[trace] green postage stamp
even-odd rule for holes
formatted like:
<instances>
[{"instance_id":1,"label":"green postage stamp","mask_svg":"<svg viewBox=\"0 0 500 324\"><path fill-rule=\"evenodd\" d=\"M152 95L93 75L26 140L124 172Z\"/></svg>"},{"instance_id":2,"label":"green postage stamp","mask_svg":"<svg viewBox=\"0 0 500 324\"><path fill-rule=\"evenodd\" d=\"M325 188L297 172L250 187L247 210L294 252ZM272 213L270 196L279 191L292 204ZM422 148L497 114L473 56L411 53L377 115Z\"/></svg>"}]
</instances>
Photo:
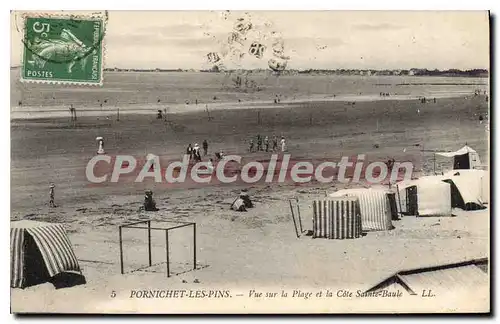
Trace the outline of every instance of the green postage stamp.
<instances>
[{"instance_id":1,"label":"green postage stamp","mask_svg":"<svg viewBox=\"0 0 500 324\"><path fill-rule=\"evenodd\" d=\"M103 77L103 57L104 19L99 16L91 16L87 17L50 15L32 16L27 15L24 19L23 61L21 75L21 81L26 82L102 85Z\"/></svg>"}]
</instances>

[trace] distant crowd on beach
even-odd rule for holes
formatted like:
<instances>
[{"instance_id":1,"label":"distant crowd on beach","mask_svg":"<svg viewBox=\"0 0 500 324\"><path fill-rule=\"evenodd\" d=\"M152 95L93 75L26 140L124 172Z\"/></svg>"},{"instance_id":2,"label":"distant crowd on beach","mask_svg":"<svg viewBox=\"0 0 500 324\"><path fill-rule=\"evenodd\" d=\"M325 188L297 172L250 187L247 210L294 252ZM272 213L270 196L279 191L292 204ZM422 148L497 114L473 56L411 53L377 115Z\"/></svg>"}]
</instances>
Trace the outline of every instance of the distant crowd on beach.
<instances>
[{"instance_id":1,"label":"distant crowd on beach","mask_svg":"<svg viewBox=\"0 0 500 324\"><path fill-rule=\"evenodd\" d=\"M431 101L431 100L425 97L421 97L420 99L419 97L420 103L426 103ZM436 103L437 102L436 98L433 98L433 103Z\"/></svg>"},{"instance_id":2,"label":"distant crowd on beach","mask_svg":"<svg viewBox=\"0 0 500 324\"><path fill-rule=\"evenodd\" d=\"M205 139L202 143L202 147L200 147L198 143L195 143L193 147L191 143L187 146L186 153L189 157L189 160L195 162L201 162L202 160L202 156L207 156L209 148L208 141ZM224 154L222 150L219 151L214 153L215 160L217 161L222 160L224 156ZM210 158L209 157L209 161L213 163L214 159Z\"/></svg>"},{"instance_id":3,"label":"distant crowd on beach","mask_svg":"<svg viewBox=\"0 0 500 324\"><path fill-rule=\"evenodd\" d=\"M275 152L279 150L278 145L278 138L275 134L270 142L269 136L261 136L259 133L256 137L256 141L250 138L249 145L249 152L256 152L261 151L270 152ZM281 152L286 152L286 141L283 135L279 141Z\"/></svg>"}]
</instances>

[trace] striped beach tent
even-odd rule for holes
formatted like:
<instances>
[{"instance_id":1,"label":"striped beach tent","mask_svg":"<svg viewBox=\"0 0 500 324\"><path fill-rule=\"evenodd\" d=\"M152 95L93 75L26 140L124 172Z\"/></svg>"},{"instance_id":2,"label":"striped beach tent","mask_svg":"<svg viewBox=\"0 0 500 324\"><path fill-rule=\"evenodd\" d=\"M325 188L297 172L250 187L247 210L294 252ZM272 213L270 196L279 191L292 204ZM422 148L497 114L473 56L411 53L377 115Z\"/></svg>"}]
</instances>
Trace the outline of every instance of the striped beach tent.
<instances>
[{"instance_id":1,"label":"striped beach tent","mask_svg":"<svg viewBox=\"0 0 500 324\"><path fill-rule=\"evenodd\" d=\"M391 205L389 197L389 191L385 189L371 188L355 188L351 189L346 189L337 191L328 195L331 197L341 197L346 196L357 197L359 200L361 216L362 226L363 231L384 231L393 229L392 221L394 212L391 209Z\"/></svg>"},{"instance_id":2,"label":"striped beach tent","mask_svg":"<svg viewBox=\"0 0 500 324\"><path fill-rule=\"evenodd\" d=\"M77 259L65 230L61 224L43 222L27 220L16 221L11 222L10 236L11 270L11 287L16 288L24 288L31 285L49 281L51 278L63 272L74 271L81 272Z\"/></svg>"},{"instance_id":3,"label":"striped beach tent","mask_svg":"<svg viewBox=\"0 0 500 324\"><path fill-rule=\"evenodd\" d=\"M343 197L339 198L331 198L323 200L317 200L313 201L313 238L344 239L354 239L362 236L361 219L358 199L354 197Z\"/></svg>"}]
</instances>

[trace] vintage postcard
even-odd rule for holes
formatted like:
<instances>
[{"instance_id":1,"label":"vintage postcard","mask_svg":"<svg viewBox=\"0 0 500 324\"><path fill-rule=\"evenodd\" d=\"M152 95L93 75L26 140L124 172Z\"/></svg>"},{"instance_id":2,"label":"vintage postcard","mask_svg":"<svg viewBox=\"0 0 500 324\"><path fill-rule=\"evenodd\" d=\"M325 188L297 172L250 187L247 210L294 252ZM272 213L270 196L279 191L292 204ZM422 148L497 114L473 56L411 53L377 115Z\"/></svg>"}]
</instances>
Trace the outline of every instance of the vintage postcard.
<instances>
[{"instance_id":1,"label":"vintage postcard","mask_svg":"<svg viewBox=\"0 0 500 324\"><path fill-rule=\"evenodd\" d=\"M10 279L11 313L138 313L142 314L255 313L490 313L490 104L489 11L220 11L36 11L11 13L10 113L11 155Z\"/></svg>"}]
</instances>

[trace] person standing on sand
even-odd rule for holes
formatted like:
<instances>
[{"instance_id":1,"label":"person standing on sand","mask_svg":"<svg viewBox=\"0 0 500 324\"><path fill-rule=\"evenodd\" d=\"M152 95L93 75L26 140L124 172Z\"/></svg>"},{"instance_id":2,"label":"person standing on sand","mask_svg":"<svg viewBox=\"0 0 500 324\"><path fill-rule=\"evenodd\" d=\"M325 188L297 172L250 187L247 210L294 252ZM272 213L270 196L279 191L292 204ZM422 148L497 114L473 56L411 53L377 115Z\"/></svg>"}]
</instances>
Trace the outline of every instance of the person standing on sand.
<instances>
[{"instance_id":1,"label":"person standing on sand","mask_svg":"<svg viewBox=\"0 0 500 324\"><path fill-rule=\"evenodd\" d=\"M389 158L387 162L386 163L386 164L388 168L389 172L393 172L392 171L395 161L395 159L391 158Z\"/></svg>"},{"instance_id":2,"label":"person standing on sand","mask_svg":"<svg viewBox=\"0 0 500 324\"><path fill-rule=\"evenodd\" d=\"M264 140L265 150L267 153L269 150L269 139L267 135Z\"/></svg>"},{"instance_id":3,"label":"person standing on sand","mask_svg":"<svg viewBox=\"0 0 500 324\"><path fill-rule=\"evenodd\" d=\"M204 156L206 156L208 152L208 143L206 139L205 139L202 144L204 153Z\"/></svg>"},{"instance_id":4,"label":"person standing on sand","mask_svg":"<svg viewBox=\"0 0 500 324\"><path fill-rule=\"evenodd\" d=\"M286 142L284 136L282 136L281 139L281 151L284 152L286 151Z\"/></svg>"},{"instance_id":5,"label":"person standing on sand","mask_svg":"<svg viewBox=\"0 0 500 324\"><path fill-rule=\"evenodd\" d=\"M55 185L51 183L49 187L49 206L52 207L56 207L55 202Z\"/></svg>"},{"instance_id":6,"label":"person standing on sand","mask_svg":"<svg viewBox=\"0 0 500 324\"><path fill-rule=\"evenodd\" d=\"M194 160L197 161L201 161L200 148L198 144L197 143L194 145L193 152Z\"/></svg>"},{"instance_id":7,"label":"person standing on sand","mask_svg":"<svg viewBox=\"0 0 500 324\"><path fill-rule=\"evenodd\" d=\"M193 156L193 148L191 144L189 144L186 150L186 154L189 155L189 160L191 160Z\"/></svg>"},{"instance_id":8,"label":"person standing on sand","mask_svg":"<svg viewBox=\"0 0 500 324\"><path fill-rule=\"evenodd\" d=\"M71 120L72 121L76 121L77 117L76 114L76 110L73 106L73 104L71 104L69 110L70 110Z\"/></svg>"},{"instance_id":9,"label":"person standing on sand","mask_svg":"<svg viewBox=\"0 0 500 324\"><path fill-rule=\"evenodd\" d=\"M273 138L273 144L272 151L277 151L278 149L278 139L276 135L274 135Z\"/></svg>"}]
</instances>

